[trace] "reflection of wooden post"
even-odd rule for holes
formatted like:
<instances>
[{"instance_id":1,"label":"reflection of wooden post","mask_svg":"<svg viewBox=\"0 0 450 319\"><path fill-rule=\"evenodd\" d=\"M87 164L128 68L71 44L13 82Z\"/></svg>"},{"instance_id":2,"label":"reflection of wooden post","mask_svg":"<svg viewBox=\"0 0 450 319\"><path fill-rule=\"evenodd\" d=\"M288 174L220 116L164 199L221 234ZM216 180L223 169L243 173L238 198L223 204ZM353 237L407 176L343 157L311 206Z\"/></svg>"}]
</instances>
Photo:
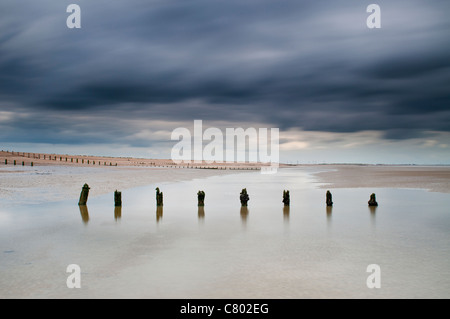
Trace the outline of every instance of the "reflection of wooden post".
<instances>
[{"instance_id":1,"label":"reflection of wooden post","mask_svg":"<svg viewBox=\"0 0 450 319\"><path fill-rule=\"evenodd\" d=\"M86 205L80 205L79 208L82 219L82 221L86 224L87 224L89 220L89 216L88 209Z\"/></svg>"},{"instance_id":2,"label":"reflection of wooden post","mask_svg":"<svg viewBox=\"0 0 450 319\"><path fill-rule=\"evenodd\" d=\"M121 206L116 206L114 210L114 216L115 220L119 219L121 218L122 208Z\"/></svg>"},{"instance_id":3,"label":"reflection of wooden post","mask_svg":"<svg viewBox=\"0 0 450 319\"><path fill-rule=\"evenodd\" d=\"M79 201L78 205L82 206L87 204L88 197L89 191L90 188L89 188L88 184L84 184L84 185L81 192Z\"/></svg>"},{"instance_id":4,"label":"reflection of wooden post","mask_svg":"<svg viewBox=\"0 0 450 319\"><path fill-rule=\"evenodd\" d=\"M156 216L157 222L161 221L159 220L162 219L163 215L163 207L161 206L157 206L156 212Z\"/></svg>"},{"instance_id":5,"label":"reflection of wooden post","mask_svg":"<svg viewBox=\"0 0 450 319\"><path fill-rule=\"evenodd\" d=\"M327 218L330 218L332 215L332 208L333 210L332 206L327 206L326 209Z\"/></svg>"},{"instance_id":6,"label":"reflection of wooden post","mask_svg":"<svg viewBox=\"0 0 450 319\"><path fill-rule=\"evenodd\" d=\"M114 194L114 197L115 207L120 207L122 206L121 193L116 190Z\"/></svg>"},{"instance_id":7,"label":"reflection of wooden post","mask_svg":"<svg viewBox=\"0 0 450 319\"><path fill-rule=\"evenodd\" d=\"M198 209L198 218L199 220L204 218L205 216L204 206L200 206L199 204Z\"/></svg>"},{"instance_id":8,"label":"reflection of wooden post","mask_svg":"<svg viewBox=\"0 0 450 319\"><path fill-rule=\"evenodd\" d=\"M240 213L242 222L246 223L245 222L247 221L247 216L248 218L249 211L247 206L241 206Z\"/></svg>"},{"instance_id":9,"label":"reflection of wooden post","mask_svg":"<svg viewBox=\"0 0 450 319\"><path fill-rule=\"evenodd\" d=\"M283 215L286 222L287 220L288 222L290 213L290 209L289 205L287 206L285 205L283 208Z\"/></svg>"}]
</instances>

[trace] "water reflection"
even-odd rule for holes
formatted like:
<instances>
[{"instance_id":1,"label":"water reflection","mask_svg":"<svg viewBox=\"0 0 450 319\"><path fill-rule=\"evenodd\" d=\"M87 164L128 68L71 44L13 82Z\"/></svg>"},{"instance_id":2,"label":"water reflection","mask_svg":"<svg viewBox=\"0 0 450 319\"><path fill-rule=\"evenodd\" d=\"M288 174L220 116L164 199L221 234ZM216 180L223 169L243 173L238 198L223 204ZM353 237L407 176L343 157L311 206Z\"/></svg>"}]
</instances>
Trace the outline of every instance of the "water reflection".
<instances>
[{"instance_id":1,"label":"water reflection","mask_svg":"<svg viewBox=\"0 0 450 319\"><path fill-rule=\"evenodd\" d=\"M199 221L202 221L204 219L205 215L204 206L198 206L198 217Z\"/></svg>"},{"instance_id":2,"label":"water reflection","mask_svg":"<svg viewBox=\"0 0 450 319\"><path fill-rule=\"evenodd\" d=\"M371 222L372 226L375 226L376 224L376 214L377 206L368 206L369 208L370 213L371 217Z\"/></svg>"},{"instance_id":3,"label":"water reflection","mask_svg":"<svg viewBox=\"0 0 450 319\"><path fill-rule=\"evenodd\" d=\"M283 209L283 217L285 222L289 222L290 212L290 206L284 206Z\"/></svg>"},{"instance_id":4,"label":"water reflection","mask_svg":"<svg viewBox=\"0 0 450 319\"><path fill-rule=\"evenodd\" d=\"M121 219L122 211L122 207L120 206L116 206L114 210L114 217L116 221L119 219Z\"/></svg>"},{"instance_id":5,"label":"water reflection","mask_svg":"<svg viewBox=\"0 0 450 319\"><path fill-rule=\"evenodd\" d=\"M79 208L82 220L85 224L87 224L89 220L89 214L88 210L87 205L79 205Z\"/></svg>"},{"instance_id":6,"label":"water reflection","mask_svg":"<svg viewBox=\"0 0 450 319\"><path fill-rule=\"evenodd\" d=\"M248 207L246 206L241 206L240 211L241 220L243 225L245 225L246 224L249 212Z\"/></svg>"},{"instance_id":7,"label":"water reflection","mask_svg":"<svg viewBox=\"0 0 450 319\"><path fill-rule=\"evenodd\" d=\"M327 223L329 227L330 226L332 221L332 212L333 206L326 206Z\"/></svg>"},{"instance_id":8,"label":"water reflection","mask_svg":"<svg viewBox=\"0 0 450 319\"><path fill-rule=\"evenodd\" d=\"M156 211L156 219L158 223L162 218L163 216L163 206L157 206Z\"/></svg>"}]
</instances>

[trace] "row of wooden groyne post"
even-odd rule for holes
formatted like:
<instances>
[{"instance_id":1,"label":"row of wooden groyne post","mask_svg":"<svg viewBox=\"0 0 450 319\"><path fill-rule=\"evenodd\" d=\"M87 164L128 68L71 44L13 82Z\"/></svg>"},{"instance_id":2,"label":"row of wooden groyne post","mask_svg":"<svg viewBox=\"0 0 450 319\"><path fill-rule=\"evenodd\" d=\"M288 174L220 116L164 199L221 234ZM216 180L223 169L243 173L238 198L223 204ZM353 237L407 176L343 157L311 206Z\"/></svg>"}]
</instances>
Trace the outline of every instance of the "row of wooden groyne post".
<instances>
[{"instance_id":1,"label":"row of wooden groyne post","mask_svg":"<svg viewBox=\"0 0 450 319\"><path fill-rule=\"evenodd\" d=\"M88 159L75 157L46 154L34 153L7 151L9 150L3 151L14 156L32 159L54 161L69 163L81 164L96 165L102 165L102 161L98 160L97 161ZM20 165L20 161L15 160L11 160L5 159L4 163L6 165L10 164L15 165ZM103 166L117 166L117 163L108 162L103 160ZM24 166L26 165L25 161L21 161L21 165ZM29 166L34 166L35 164L32 160Z\"/></svg>"},{"instance_id":2,"label":"row of wooden groyne post","mask_svg":"<svg viewBox=\"0 0 450 319\"><path fill-rule=\"evenodd\" d=\"M94 160L81 157L77 157L64 155L44 154L38 153L20 152L10 151L3 151L14 156L26 158L30 159L43 160L68 163L73 164L95 165L100 166L118 166L118 162L114 163L110 161ZM234 170L261 170L261 167L257 166L220 166L196 164L194 163L178 164L171 162L166 162L160 163L149 161L151 162L145 162L133 161L133 166L140 166L160 168L177 168L200 169ZM35 162L31 161L31 163L25 161L9 160L5 157L4 163L6 164L28 166L26 165L36 166ZM129 166L126 161L124 166Z\"/></svg>"},{"instance_id":3,"label":"row of wooden groyne post","mask_svg":"<svg viewBox=\"0 0 450 319\"><path fill-rule=\"evenodd\" d=\"M87 202L90 188L87 183L82 188L78 205L83 206L87 205ZM242 207L247 207L250 199L249 195L246 188L243 188L240 194L240 201ZM122 200L121 195L122 193L116 190L114 193L114 203L115 207L122 207ZM160 191L159 187L156 188L156 206L163 206L163 192ZM282 201L285 207L290 206L290 195L289 190L283 190L283 196ZM200 189L197 194L198 206L204 206L205 192ZM333 206L332 196L331 192L327 189L326 196L326 204L328 207ZM375 193L371 193L368 203L369 206L378 206Z\"/></svg>"}]
</instances>

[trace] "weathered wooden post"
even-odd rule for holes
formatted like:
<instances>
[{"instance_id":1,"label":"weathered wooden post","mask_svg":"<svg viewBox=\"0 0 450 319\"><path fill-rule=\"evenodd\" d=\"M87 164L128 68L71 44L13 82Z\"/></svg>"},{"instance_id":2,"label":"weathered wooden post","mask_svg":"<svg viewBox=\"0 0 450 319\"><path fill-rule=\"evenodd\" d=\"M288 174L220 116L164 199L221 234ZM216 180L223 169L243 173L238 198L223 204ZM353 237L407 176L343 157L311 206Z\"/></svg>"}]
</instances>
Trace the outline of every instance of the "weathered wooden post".
<instances>
[{"instance_id":1,"label":"weathered wooden post","mask_svg":"<svg viewBox=\"0 0 450 319\"><path fill-rule=\"evenodd\" d=\"M282 202L284 203L284 206L290 206L290 197L289 190L283 190L283 198Z\"/></svg>"},{"instance_id":2,"label":"weathered wooden post","mask_svg":"<svg viewBox=\"0 0 450 319\"><path fill-rule=\"evenodd\" d=\"M5 160L5 164L6 166L8 162L6 158Z\"/></svg>"},{"instance_id":3,"label":"weathered wooden post","mask_svg":"<svg viewBox=\"0 0 450 319\"><path fill-rule=\"evenodd\" d=\"M16 160L14 160L14 165L16 165Z\"/></svg>"},{"instance_id":4,"label":"weathered wooden post","mask_svg":"<svg viewBox=\"0 0 450 319\"><path fill-rule=\"evenodd\" d=\"M197 195L198 199L198 206L201 207L199 206L204 206L205 192L203 191L198 191Z\"/></svg>"},{"instance_id":5,"label":"weathered wooden post","mask_svg":"<svg viewBox=\"0 0 450 319\"><path fill-rule=\"evenodd\" d=\"M114 197L115 207L121 207L122 205L121 192L119 192L116 190L114 194Z\"/></svg>"},{"instance_id":6,"label":"weathered wooden post","mask_svg":"<svg viewBox=\"0 0 450 319\"><path fill-rule=\"evenodd\" d=\"M32 161L31 164L32 168L34 165L34 163Z\"/></svg>"},{"instance_id":7,"label":"weathered wooden post","mask_svg":"<svg viewBox=\"0 0 450 319\"><path fill-rule=\"evenodd\" d=\"M157 186L156 191L156 198L157 206L163 206L163 192L160 192L160 190Z\"/></svg>"},{"instance_id":8,"label":"weathered wooden post","mask_svg":"<svg viewBox=\"0 0 450 319\"><path fill-rule=\"evenodd\" d=\"M327 206L331 206L333 205L332 196L331 192L328 190L327 189L326 198L326 204Z\"/></svg>"},{"instance_id":9,"label":"weathered wooden post","mask_svg":"<svg viewBox=\"0 0 450 319\"><path fill-rule=\"evenodd\" d=\"M87 203L89 192L89 188L88 184L84 184L84 185L81 192L79 201L78 205L81 206L86 205Z\"/></svg>"},{"instance_id":10,"label":"weathered wooden post","mask_svg":"<svg viewBox=\"0 0 450 319\"><path fill-rule=\"evenodd\" d=\"M376 200L376 196L375 193L372 193L370 196L370 198L368 202L368 205L371 206L378 206L378 204Z\"/></svg>"},{"instance_id":11,"label":"weathered wooden post","mask_svg":"<svg viewBox=\"0 0 450 319\"><path fill-rule=\"evenodd\" d=\"M249 205L247 204L249 200L250 199L246 189L245 187L241 192L240 195L241 206L243 207L247 207Z\"/></svg>"}]
</instances>

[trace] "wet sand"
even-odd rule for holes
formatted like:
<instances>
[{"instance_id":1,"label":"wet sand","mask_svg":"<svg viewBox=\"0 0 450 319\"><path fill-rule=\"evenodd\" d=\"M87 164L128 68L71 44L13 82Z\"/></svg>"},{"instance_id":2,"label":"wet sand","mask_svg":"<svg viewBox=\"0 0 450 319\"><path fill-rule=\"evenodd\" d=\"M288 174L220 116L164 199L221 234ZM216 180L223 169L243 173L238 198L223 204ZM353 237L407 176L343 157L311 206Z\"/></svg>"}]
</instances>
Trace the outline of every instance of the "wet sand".
<instances>
[{"instance_id":1,"label":"wet sand","mask_svg":"<svg viewBox=\"0 0 450 319\"><path fill-rule=\"evenodd\" d=\"M395 188L424 189L433 192L450 193L450 166L400 166L378 165L322 165L317 167L323 171L314 174L318 182L325 185L319 185L320 188Z\"/></svg>"},{"instance_id":2,"label":"wet sand","mask_svg":"<svg viewBox=\"0 0 450 319\"><path fill-rule=\"evenodd\" d=\"M0 199L16 202L38 203L70 199L77 200L80 195L81 188L86 182L90 187L89 197L112 193L116 190L122 191L130 188L160 183L184 181L212 176L230 174L237 174L245 171L221 170L196 169L152 168L121 168L117 167L109 168L100 168L49 166L40 166L15 169L0 167Z\"/></svg>"},{"instance_id":3,"label":"wet sand","mask_svg":"<svg viewBox=\"0 0 450 319\"><path fill-rule=\"evenodd\" d=\"M152 159L105 157L78 155L53 154L0 151L0 199L15 202L38 203L68 199L77 199L80 195L81 188L86 182L90 187L90 196L95 196L136 187L158 183L184 181L212 176L228 174L236 174L250 170L258 172L261 166L253 163L225 163L221 164L193 163L178 165L169 159Z\"/></svg>"},{"instance_id":4,"label":"wet sand","mask_svg":"<svg viewBox=\"0 0 450 319\"><path fill-rule=\"evenodd\" d=\"M181 168L170 160L158 159L122 158L48 154L36 153L10 152L0 151L0 199L12 201L26 201L30 203L37 203L62 200L70 198L76 200L79 196L82 185L86 183L91 187L90 196L95 196L131 188L158 183L184 181L218 175L244 173L250 169L259 174L260 165L253 163L195 164L185 165ZM398 188L425 189L433 192L450 193L450 166L412 166L364 165L298 165L294 167L303 169L314 177L317 188ZM12 165L15 159L17 165ZM281 168L288 165L280 165Z\"/></svg>"}]
</instances>

